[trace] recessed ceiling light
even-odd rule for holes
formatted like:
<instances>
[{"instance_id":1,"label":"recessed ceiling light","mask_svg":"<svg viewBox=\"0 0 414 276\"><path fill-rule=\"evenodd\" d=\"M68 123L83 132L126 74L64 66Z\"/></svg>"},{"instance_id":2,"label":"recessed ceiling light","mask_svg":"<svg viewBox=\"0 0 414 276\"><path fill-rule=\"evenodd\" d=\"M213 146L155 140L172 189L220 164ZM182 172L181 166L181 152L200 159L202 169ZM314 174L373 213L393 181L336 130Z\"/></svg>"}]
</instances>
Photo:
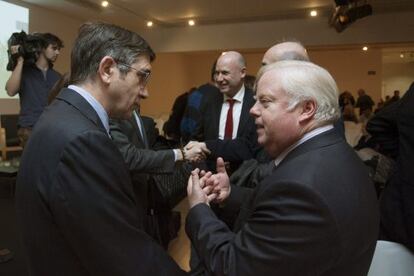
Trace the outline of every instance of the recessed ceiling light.
<instances>
[{"instance_id":1,"label":"recessed ceiling light","mask_svg":"<svg viewBox=\"0 0 414 276\"><path fill-rule=\"evenodd\" d=\"M367 51L368 49L367 45L366 47L365 45L362 49L363 51Z\"/></svg>"},{"instance_id":2,"label":"recessed ceiling light","mask_svg":"<svg viewBox=\"0 0 414 276\"><path fill-rule=\"evenodd\" d=\"M102 1L101 4L103 7L108 7L109 3L108 1Z\"/></svg>"},{"instance_id":3,"label":"recessed ceiling light","mask_svg":"<svg viewBox=\"0 0 414 276\"><path fill-rule=\"evenodd\" d=\"M188 25L190 26L194 26L195 25L195 21L193 20L188 20Z\"/></svg>"},{"instance_id":4,"label":"recessed ceiling light","mask_svg":"<svg viewBox=\"0 0 414 276\"><path fill-rule=\"evenodd\" d=\"M402 52L400 55L400 58L404 58L404 54Z\"/></svg>"},{"instance_id":5,"label":"recessed ceiling light","mask_svg":"<svg viewBox=\"0 0 414 276\"><path fill-rule=\"evenodd\" d=\"M147 27L152 27L153 26L153 22L152 21L148 21L147 23Z\"/></svg>"},{"instance_id":6,"label":"recessed ceiling light","mask_svg":"<svg viewBox=\"0 0 414 276\"><path fill-rule=\"evenodd\" d=\"M315 17L319 14L318 13L316 10L312 10L310 13L310 16Z\"/></svg>"}]
</instances>

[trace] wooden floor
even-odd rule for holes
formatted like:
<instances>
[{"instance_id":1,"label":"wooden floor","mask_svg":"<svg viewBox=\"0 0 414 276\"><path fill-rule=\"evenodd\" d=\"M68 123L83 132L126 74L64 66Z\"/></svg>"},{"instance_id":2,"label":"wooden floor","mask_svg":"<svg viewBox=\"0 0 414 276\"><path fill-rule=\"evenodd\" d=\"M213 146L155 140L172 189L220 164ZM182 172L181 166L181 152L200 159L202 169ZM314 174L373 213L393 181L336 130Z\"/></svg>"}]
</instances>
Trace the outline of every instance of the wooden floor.
<instances>
[{"instance_id":1,"label":"wooden floor","mask_svg":"<svg viewBox=\"0 0 414 276\"><path fill-rule=\"evenodd\" d=\"M188 211L188 202L186 197L173 209L176 211L180 211L181 215L181 227L178 234L177 238L170 242L168 252L183 270L189 271L190 246L190 242L185 232L185 219L187 215Z\"/></svg>"}]
</instances>

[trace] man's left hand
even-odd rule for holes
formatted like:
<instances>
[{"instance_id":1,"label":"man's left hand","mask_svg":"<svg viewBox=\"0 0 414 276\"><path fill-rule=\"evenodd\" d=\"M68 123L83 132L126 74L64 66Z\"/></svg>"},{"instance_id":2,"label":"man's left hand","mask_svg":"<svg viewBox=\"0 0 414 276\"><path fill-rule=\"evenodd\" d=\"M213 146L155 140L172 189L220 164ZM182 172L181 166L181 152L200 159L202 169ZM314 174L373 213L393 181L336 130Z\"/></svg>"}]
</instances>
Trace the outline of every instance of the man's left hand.
<instances>
[{"instance_id":1,"label":"man's left hand","mask_svg":"<svg viewBox=\"0 0 414 276\"><path fill-rule=\"evenodd\" d=\"M207 173L200 180L199 173L199 168L192 171L190 178L189 176L187 189L189 206L191 210L191 208L200 203L204 203L208 205L212 201L217 197L217 194L211 193L213 186L208 185L204 185L205 178L212 174Z\"/></svg>"}]
</instances>

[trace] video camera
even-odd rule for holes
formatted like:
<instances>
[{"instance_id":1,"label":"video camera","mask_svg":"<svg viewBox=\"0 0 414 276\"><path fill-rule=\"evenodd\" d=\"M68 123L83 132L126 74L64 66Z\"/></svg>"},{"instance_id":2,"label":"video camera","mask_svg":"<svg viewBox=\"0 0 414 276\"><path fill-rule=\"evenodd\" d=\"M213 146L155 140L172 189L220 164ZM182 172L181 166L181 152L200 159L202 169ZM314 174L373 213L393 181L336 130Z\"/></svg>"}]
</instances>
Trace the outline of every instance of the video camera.
<instances>
[{"instance_id":1,"label":"video camera","mask_svg":"<svg viewBox=\"0 0 414 276\"><path fill-rule=\"evenodd\" d=\"M13 33L8 40L8 59L7 70L12 72L17 64L18 57L22 56L24 59L24 64L27 65L34 64L37 60L42 51L47 46L45 40L40 33L30 34L26 34L23 30L19 33ZM11 47L16 45L20 45L17 53L11 54Z\"/></svg>"}]
</instances>

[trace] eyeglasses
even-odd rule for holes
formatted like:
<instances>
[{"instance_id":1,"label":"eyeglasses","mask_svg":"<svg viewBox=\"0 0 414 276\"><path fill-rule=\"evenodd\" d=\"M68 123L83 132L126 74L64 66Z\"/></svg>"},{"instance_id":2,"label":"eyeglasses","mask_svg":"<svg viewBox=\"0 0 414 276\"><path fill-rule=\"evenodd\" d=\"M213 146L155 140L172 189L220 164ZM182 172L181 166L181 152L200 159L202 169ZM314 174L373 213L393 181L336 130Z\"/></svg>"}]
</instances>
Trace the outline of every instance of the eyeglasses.
<instances>
[{"instance_id":1,"label":"eyeglasses","mask_svg":"<svg viewBox=\"0 0 414 276\"><path fill-rule=\"evenodd\" d=\"M128 68L132 69L137 72L137 74L140 79L140 85L141 87L145 87L151 75L151 71L149 70L139 70L129 65L124 63L119 62L117 63Z\"/></svg>"}]
</instances>

